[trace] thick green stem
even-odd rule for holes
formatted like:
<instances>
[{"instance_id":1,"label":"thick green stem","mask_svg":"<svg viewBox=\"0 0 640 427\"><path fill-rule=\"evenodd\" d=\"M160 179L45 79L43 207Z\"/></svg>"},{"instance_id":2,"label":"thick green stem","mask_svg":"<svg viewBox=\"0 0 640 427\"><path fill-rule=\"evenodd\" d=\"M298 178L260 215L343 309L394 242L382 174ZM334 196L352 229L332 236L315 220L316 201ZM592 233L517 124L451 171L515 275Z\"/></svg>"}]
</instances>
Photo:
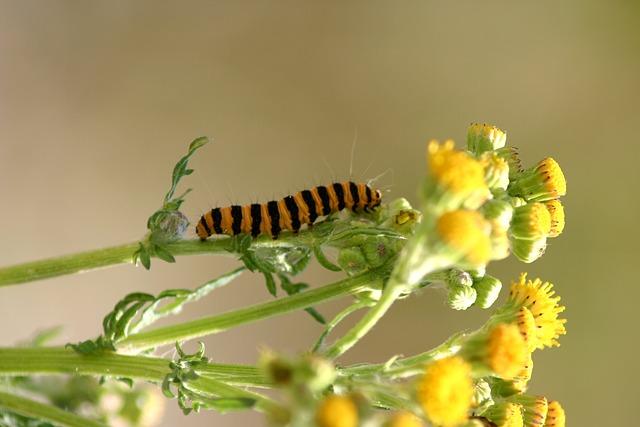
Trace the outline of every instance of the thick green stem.
<instances>
[{"instance_id":1,"label":"thick green stem","mask_svg":"<svg viewBox=\"0 0 640 427\"><path fill-rule=\"evenodd\" d=\"M63 347L39 347L37 348L0 348L0 375L9 376L44 374L67 374L92 375L134 378L151 381L162 381L170 371L168 359L124 355L108 352L84 355Z\"/></svg>"},{"instance_id":2,"label":"thick green stem","mask_svg":"<svg viewBox=\"0 0 640 427\"><path fill-rule=\"evenodd\" d=\"M31 262L0 268L0 287L34 281L122 264L132 264L134 254L139 247L139 241L126 244ZM265 236L261 237L251 242L251 248L316 247L321 244L333 245L345 239L349 239L361 235L369 235L398 237L397 233L384 229L368 228L342 231L328 236L326 228L322 223L312 229L302 231L298 233L284 233L274 240ZM226 237L219 237L202 241L198 239L188 240L181 240L167 244L163 247L174 256L204 254L233 254L235 239Z\"/></svg>"},{"instance_id":3,"label":"thick green stem","mask_svg":"<svg viewBox=\"0 0 640 427\"><path fill-rule=\"evenodd\" d=\"M85 252L16 265L0 269L0 286L5 286L22 283L86 271L123 263L132 263L133 254L138 247L138 243L134 242L118 246Z\"/></svg>"},{"instance_id":4,"label":"thick green stem","mask_svg":"<svg viewBox=\"0 0 640 427\"><path fill-rule=\"evenodd\" d=\"M132 264L134 252L138 249L140 243L134 242L122 245L79 253L0 268L0 286L6 286L40 280L65 275L88 271L121 264ZM224 253L229 249L230 245L229 239L216 239L210 241L202 242L195 240L180 241L167 245L168 250L175 255L185 255L205 253Z\"/></svg>"},{"instance_id":5,"label":"thick green stem","mask_svg":"<svg viewBox=\"0 0 640 427\"><path fill-rule=\"evenodd\" d=\"M0 408L27 417L49 422L55 425L65 427L106 427L106 425L93 420L76 415L53 406L34 401L29 399L0 391Z\"/></svg>"},{"instance_id":6,"label":"thick green stem","mask_svg":"<svg viewBox=\"0 0 640 427\"><path fill-rule=\"evenodd\" d=\"M176 342L200 337L221 332L237 326L310 307L336 298L342 295L356 292L382 278L384 271L377 269L318 288L276 300L213 316L206 317L192 321L131 335L118 343L117 346L122 349L133 350L142 350Z\"/></svg>"},{"instance_id":7,"label":"thick green stem","mask_svg":"<svg viewBox=\"0 0 640 427\"><path fill-rule=\"evenodd\" d=\"M132 264L134 252L139 248L139 241L126 244L31 262L0 268L0 286L5 286L29 282L92 270L122 264ZM195 240L183 240L167 244L166 249L175 256L218 253L219 254L229 254L232 247L232 238L217 238L205 241ZM298 235L282 236L279 240L265 239L258 240L251 245L257 247L289 247L293 245L306 245L313 241L314 237L307 232L302 232Z\"/></svg>"}]
</instances>

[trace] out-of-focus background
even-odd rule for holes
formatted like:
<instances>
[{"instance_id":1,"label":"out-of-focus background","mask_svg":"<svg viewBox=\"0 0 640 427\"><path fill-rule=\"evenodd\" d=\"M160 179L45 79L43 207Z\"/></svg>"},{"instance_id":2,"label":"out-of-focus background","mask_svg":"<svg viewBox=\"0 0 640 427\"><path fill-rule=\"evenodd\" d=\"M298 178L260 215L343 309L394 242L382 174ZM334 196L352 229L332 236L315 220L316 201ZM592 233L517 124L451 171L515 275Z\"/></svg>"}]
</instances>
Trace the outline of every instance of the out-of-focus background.
<instances>
[{"instance_id":1,"label":"out-of-focus background","mask_svg":"<svg viewBox=\"0 0 640 427\"><path fill-rule=\"evenodd\" d=\"M146 217L157 208L167 187L172 166L195 136L210 135L215 141L196 156L185 211L193 221L211 206L269 200L303 188L349 177L350 152L357 133L353 177L362 181L387 171L378 185L391 187L386 199L404 196L416 202L416 189L425 172L424 152L427 139L453 137L461 147L470 121L491 122L508 131L508 143L518 146L527 166L550 154L560 162L568 179L567 227L541 260L528 266L511 259L490 265L489 271L507 283L522 270L554 282L567 307L568 331L560 348L536 352L532 391L562 401L572 425L635 425L637 421L637 308L638 217L640 86L640 4L636 1L548 0L535 2L475 1L354 2L256 1L126 2L0 1L0 266L132 241L144 235ZM150 272L129 266L0 289L0 346L11 345L48 326L65 325L58 344L97 336L102 317L128 292L195 286L239 264L231 258L200 256L180 259L174 266L157 261ZM344 363L385 360L396 353L412 354L430 348L455 331L479 325L490 314L477 308L461 313L446 309L443 294L431 291L398 303L373 332L343 358ZM307 349L321 329L303 312L225 332L206 340L209 355L219 362L255 362L262 346L292 353ZM260 277L248 275L189 309L180 318L188 319L270 299ZM220 415L204 413L183 419L175 401L169 401L163 425L244 425L261 423L256 414ZM314 266L304 276L316 286L336 277ZM344 302L320 307L324 314L334 313Z\"/></svg>"}]
</instances>

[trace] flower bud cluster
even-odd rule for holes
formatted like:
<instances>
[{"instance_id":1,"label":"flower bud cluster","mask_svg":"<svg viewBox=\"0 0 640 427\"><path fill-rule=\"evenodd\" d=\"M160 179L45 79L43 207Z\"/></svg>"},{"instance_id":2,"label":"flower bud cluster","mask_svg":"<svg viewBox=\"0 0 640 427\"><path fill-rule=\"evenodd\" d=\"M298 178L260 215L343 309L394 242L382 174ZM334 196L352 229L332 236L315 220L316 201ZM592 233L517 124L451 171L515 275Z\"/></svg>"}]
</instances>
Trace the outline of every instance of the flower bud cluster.
<instances>
[{"instance_id":1,"label":"flower bud cluster","mask_svg":"<svg viewBox=\"0 0 640 427\"><path fill-rule=\"evenodd\" d=\"M564 229L564 210L558 198L566 193L566 181L558 164L551 158L544 159L532 168L523 171L517 150L506 145L506 133L494 126L483 124L473 124L469 127L467 139L467 151L455 149L452 141L439 142L430 140L427 151L428 175L421 193L425 220L415 233L424 234L429 253L440 256L438 266L454 266L467 269L483 267L491 260L505 259L511 253L524 262L532 262L544 253L548 238L557 237ZM460 288L451 298L467 301L473 297L468 289Z\"/></svg>"}]
</instances>

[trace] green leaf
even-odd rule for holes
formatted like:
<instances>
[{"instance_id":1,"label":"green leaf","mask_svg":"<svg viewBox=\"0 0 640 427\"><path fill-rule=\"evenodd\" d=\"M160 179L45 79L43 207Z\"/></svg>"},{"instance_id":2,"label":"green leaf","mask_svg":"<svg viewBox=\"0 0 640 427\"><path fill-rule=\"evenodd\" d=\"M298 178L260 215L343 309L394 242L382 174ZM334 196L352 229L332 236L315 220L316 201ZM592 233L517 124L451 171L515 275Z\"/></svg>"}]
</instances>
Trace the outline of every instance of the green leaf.
<instances>
[{"instance_id":1,"label":"green leaf","mask_svg":"<svg viewBox=\"0 0 640 427\"><path fill-rule=\"evenodd\" d=\"M178 184L181 178L192 173L193 171L187 168L188 161L193 154L200 148L209 142L207 137L200 137L193 140L189 146L188 153L178 161L174 167L172 178L172 184L170 189L165 196L164 203L168 203L172 199Z\"/></svg>"},{"instance_id":2,"label":"green leaf","mask_svg":"<svg viewBox=\"0 0 640 427\"><path fill-rule=\"evenodd\" d=\"M144 268L148 270L150 269L151 260L148 252L145 246L141 243L139 245L139 259Z\"/></svg>"},{"instance_id":3,"label":"green leaf","mask_svg":"<svg viewBox=\"0 0 640 427\"><path fill-rule=\"evenodd\" d=\"M287 276L283 274L279 274L278 276L280 280L281 287L288 295L292 295L301 292L309 287L309 285L305 283L292 283ZM322 324L326 324L326 321L322 315L313 307L310 307L305 309L306 312L312 316L312 318Z\"/></svg>"},{"instance_id":4,"label":"green leaf","mask_svg":"<svg viewBox=\"0 0 640 427\"><path fill-rule=\"evenodd\" d=\"M221 413L250 409L254 407L256 403L256 399L241 397L234 398L228 397L230 398L212 398L202 399L198 402L202 408L212 409Z\"/></svg>"},{"instance_id":5,"label":"green leaf","mask_svg":"<svg viewBox=\"0 0 640 427\"><path fill-rule=\"evenodd\" d=\"M165 248L159 245L155 245L154 248L154 252L157 257L166 262L170 263L174 263L175 261L175 257Z\"/></svg>"},{"instance_id":6,"label":"green leaf","mask_svg":"<svg viewBox=\"0 0 640 427\"><path fill-rule=\"evenodd\" d=\"M310 307L305 309L306 312L311 315L311 317L319 323L324 325L326 322L325 318L314 308Z\"/></svg>"},{"instance_id":7,"label":"green leaf","mask_svg":"<svg viewBox=\"0 0 640 427\"><path fill-rule=\"evenodd\" d=\"M147 307L143 309L138 320L131 325L129 329L129 333L136 333L160 319L167 316L179 313L185 304L197 301L206 296L211 292L228 284L245 271L244 267L240 267L228 273L206 282L194 290L179 289L162 291Z\"/></svg>"},{"instance_id":8,"label":"green leaf","mask_svg":"<svg viewBox=\"0 0 640 427\"><path fill-rule=\"evenodd\" d=\"M332 263L325 255L322 250L321 246L313 246L313 252L319 264L328 270L338 272L343 270L340 267Z\"/></svg>"},{"instance_id":9,"label":"green leaf","mask_svg":"<svg viewBox=\"0 0 640 427\"><path fill-rule=\"evenodd\" d=\"M275 297L277 296L277 290L275 281L272 274L270 272L264 271L263 270L263 274L265 278L266 284L267 289L270 294Z\"/></svg>"}]
</instances>

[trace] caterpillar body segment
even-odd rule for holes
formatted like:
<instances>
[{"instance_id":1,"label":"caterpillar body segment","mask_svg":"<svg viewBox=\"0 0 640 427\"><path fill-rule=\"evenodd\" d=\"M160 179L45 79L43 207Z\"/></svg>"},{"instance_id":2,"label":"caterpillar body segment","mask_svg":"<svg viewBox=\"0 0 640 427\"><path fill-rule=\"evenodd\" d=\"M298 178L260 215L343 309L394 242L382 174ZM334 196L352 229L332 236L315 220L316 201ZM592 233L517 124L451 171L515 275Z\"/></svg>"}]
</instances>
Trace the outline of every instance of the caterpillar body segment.
<instances>
[{"instance_id":1,"label":"caterpillar body segment","mask_svg":"<svg viewBox=\"0 0 640 427\"><path fill-rule=\"evenodd\" d=\"M308 190L304 190L275 201L270 201L264 204L236 205L213 209L203 214L196 226L196 232L202 241L214 234L226 234L230 235L249 234L255 237L261 234L266 234L276 239L282 230L290 230L298 233L303 224L312 225L318 217L325 216L342 210L346 208L356 212L368 211L380 205L381 201L381 194L379 190L373 190L366 184L347 181L340 183L334 183L328 186L317 186Z\"/></svg>"}]
</instances>

